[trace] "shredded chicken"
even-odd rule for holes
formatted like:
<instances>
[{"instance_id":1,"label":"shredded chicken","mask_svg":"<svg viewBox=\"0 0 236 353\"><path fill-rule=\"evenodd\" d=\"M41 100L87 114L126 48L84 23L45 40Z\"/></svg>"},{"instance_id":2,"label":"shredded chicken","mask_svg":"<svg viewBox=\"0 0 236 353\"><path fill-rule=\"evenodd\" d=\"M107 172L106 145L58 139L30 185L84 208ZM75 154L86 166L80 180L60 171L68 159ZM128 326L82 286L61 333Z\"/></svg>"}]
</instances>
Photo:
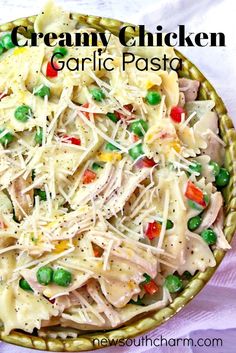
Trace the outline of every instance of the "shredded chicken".
<instances>
[{"instance_id":1,"label":"shredded chicken","mask_svg":"<svg viewBox=\"0 0 236 353\"><path fill-rule=\"evenodd\" d=\"M226 250L231 248L231 247L226 238L223 232L224 215L223 211L223 207L221 207L216 219L213 224L212 227L212 228L215 232L217 235L217 240L216 247L222 249Z\"/></svg>"},{"instance_id":2,"label":"shredded chicken","mask_svg":"<svg viewBox=\"0 0 236 353\"><path fill-rule=\"evenodd\" d=\"M87 285L87 289L89 294L98 305L99 306L99 310L100 312L104 312L106 316L111 322L114 320L114 326L116 326L120 323L120 319L118 314L113 308L111 304L106 300L102 294L98 284L95 280L90 280Z\"/></svg>"},{"instance_id":3,"label":"shredded chicken","mask_svg":"<svg viewBox=\"0 0 236 353\"><path fill-rule=\"evenodd\" d=\"M30 190L24 193L21 191L23 190L31 185L32 181L32 179L30 175L27 179L25 179L21 176L20 176L13 181L8 189L8 191L12 201L15 213L15 216L18 221L20 221L26 216L30 214L33 208L33 189Z\"/></svg>"},{"instance_id":4,"label":"shredded chicken","mask_svg":"<svg viewBox=\"0 0 236 353\"><path fill-rule=\"evenodd\" d=\"M210 205L209 206L205 212L203 216L203 220L201 224L198 229L198 232L200 232L206 228L209 228L215 221L219 212L221 209L223 204L223 200L222 196L220 192L215 192L217 193L212 194L210 201Z\"/></svg>"},{"instance_id":5,"label":"shredded chicken","mask_svg":"<svg viewBox=\"0 0 236 353\"><path fill-rule=\"evenodd\" d=\"M210 159L216 162L221 166L223 162L224 151L224 147L216 140L214 136L210 135L208 135L208 145L204 152L209 156L212 158Z\"/></svg>"},{"instance_id":6,"label":"shredded chicken","mask_svg":"<svg viewBox=\"0 0 236 353\"><path fill-rule=\"evenodd\" d=\"M112 193L104 206L104 210L106 218L109 218L116 214L120 211L123 210L125 204L132 194L136 188L138 184L142 182L149 174L149 170L147 168L143 169L138 173L133 175L131 175L123 174L122 179L122 183L120 187Z\"/></svg>"},{"instance_id":7,"label":"shredded chicken","mask_svg":"<svg viewBox=\"0 0 236 353\"><path fill-rule=\"evenodd\" d=\"M41 327L43 327L56 326L60 324L60 317L52 317L48 320L42 320L41 323Z\"/></svg>"},{"instance_id":8,"label":"shredded chicken","mask_svg":"<svg viewBox=\"0 0 236 353\"><path fill-rule=\"evenodd\" d=\"M185 102L188 102L196 100L198 94L198 90L200 85L200 82L196 80L192 80L185 78L180 78L179 81L179 85L180 91L184 93L185 98Z\"/></svg>"}]
</instances>

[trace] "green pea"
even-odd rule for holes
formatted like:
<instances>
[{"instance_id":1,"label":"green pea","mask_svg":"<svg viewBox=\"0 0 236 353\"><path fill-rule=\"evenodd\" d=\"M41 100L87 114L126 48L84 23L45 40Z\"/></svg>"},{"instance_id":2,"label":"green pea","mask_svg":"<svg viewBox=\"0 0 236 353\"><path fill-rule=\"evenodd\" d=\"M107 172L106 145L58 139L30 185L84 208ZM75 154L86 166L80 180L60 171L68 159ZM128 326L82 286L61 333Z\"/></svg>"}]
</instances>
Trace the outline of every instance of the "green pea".
<instances>
[{"instance_id":1,"label":"green pea","mask_svg":"<svg viewBox=\"0 0 236 353\"><path fill-rule=\"evenodd\" d=\"M19 282L20 289L21 288L24 290L28 291L32 291L32 289L30 285L29 284L25 279L21 278Z\"/></svg>"},{"instance_id":2,"label":"green pea","mask_svg":"<svg viewBox=\"0 0 236 353\"><path fill-rule=\"evenodd\" d=\"M22 106L17 107L14 114L15 117L18 121L25 122L32 116L32 110L29 106L25 105L20 105Z\"/></svg>"},{"instance_id":3,"label":"green pea","mask_svg":"<svg viewBox=\"0 0 236 353\"><path fill-rule=\"evenodd\" d=\"M1 42L4 48L6 49L10 49L14 47L15 47L15 46L12 41L11 36L11 35L12 34L8 33L6 34L1 38Z\"/></svg>"},{"instance_id":4,"label":"green pea","mask_svg":"<svg viewBox=\"0 0 236 353\"><path fill-rule=\"evenodd\" d=\"M202 170L202 165L200 163L196 162L192 163L194 164L189 165L189 169L193 172L201 174Z\"/></svg>"},{"instance_id":5,"label":"green pea","mask_svg":"<svg viewBox=\"0 0 236 353\"><path fill-rule=\"evenodd\" d=\"M99 88L94 88L90 90L90 92L92 96L93 99L100 102L105 98L105 93Z\"/></svg>"},{"instance_id":6,"label":"green pea","mask_svg":"<svg viewBox=\"0 0 236 353\"><path fill-rule=\"evenodd\" d=\"M40 145L42 144L43 136L43 130L40 126L39 130L38 128L35 135L35 142Z\"/></svg>"},{"instance_id":7,"label":"green pea","mask_svg":"<svg viewBox=\"0 0 236 353\"><path fill-rule=\"evenodd\" d=\"M4 51L4 47L2 41L0 41L0 56Z\"/></svg>"},{"instance_id":8,"label":"green pea","mask_svg":"<svg viewBox=\"0 0 236 353\"><path fill-rule=\"evenodd\" d=\"M201 211L203 210L203 207L195 202L191 200L188 199L187 202L190 208Z\"/></svg>"},{"instance_id":9,"label":"green pea","mask_svg":"<svg viewBox=\"0 0 236 353\"><path fill-rule=\"evenodd\" d=\"M37 96L42 97L42 98L46 96L48 96L49 98L50 94L50 89L49 87L45 85L42 85L38 87L34 90L34 95Z\"/></svg>"},{"instance_id":10,"label":"green pea","mask_svg":"<svg viewBox=\"0 0 236 353\"><path fill-rule=\"evenodd\" d=\"M213 161L212 160L209 164L210 168L211 167L213 174L215 177L218 176L218 175L220 171L220 166L218 165L219 164Z\"/></svg>"},{"instance_id":11,"label":"green pea","mask_svg":"<svg viewBox=\"0 0 236 353\"><path fill-rule=\"evenodd\" d=\"M192 278L192 274L188 271L185 271L182 276L184 280L190 280Z\"/></svg>"},{"instance_id":12,"label":"green pea","mask_svg":"<svg viewBox=\"0 0 236 353\"><path fill-rule=\"evenodd\" d=\"M119 119L117 117L115 114L116 113L107 113L107 115L106 115L109 119L115 123L117 123Z\"/></svg>"},{"instance_id":13,"label":"green pea","mask_svg":"<svg viewBox=\"0 0 236 353\"><path fill-rule=\"evenodd\" d=\"M193 231L197 229L200 225L202 221L202 219L199 215L194 217L193 217L188 220L188 229L191 231Z\"/></svg>"},{"instance_id":14,"label":"green pea","mask_svg":"<svg viewBox=\"0 0 236 353\"><path fill-rule=\"evenodd\" d=\"M174 224L170 219L168 219L166 225L166 230L168 230L173 228Z\"/></svg>"},{"instance_id":15,"label":"green pea","mask_svg":"<svg viewBox=\"0 0 236 353\"><path fill-rule=\"evenodd\" d=\"M72 280L72 276L70 272L62 268L59 268L55 270L53 274L53 282L58 285L64 287L68 287L70 284Z\"/></svg>"},{"instance_id":16,"label":"green pea","mask_svg":"<svg viewBox=\"0 0 236 353\"><path fill-rule=\"evenodd\" d=\"M37 272L36 275L38 283L42 284L43 285L47 285L51 283L52 282L53 274L53 269L51 267L43 266L44 267L40 267Z\"/></svg>"},{"instance_id":17,"label":"green pea","mask_svg":"<svg viewBox=\"0 0 236 353\"><path fill-rule=\"evenodd\" d=\"M172 229L174 225L174 224L169 218L166 223L166 230ZM162 224L162 221L157 221L161 224Z\"/></svg>"},{"instance_id":18,"label":"green pea","mask_svg":"<svg viewBox=\"0 0 236 353\"><path fill-rule=\"evenodd\" d=\"M211 229L209 228L210 229L206 229L202 231L200 235L204 239L206 243L210 245L214 245L216 243L217 239L216 233Z\"/></svg>"},{"instance_id":19,"label":"green pea","mask_svg":"<svg viewBox=\"0 0 236 353\"><path fill-rule=\"evenodd\" d=\"M110 143L108 143L105 145L105 149L109 151L119 151L120 149L112 144Z\"/></svg>"},{"instance_id":20,"label":"green pea","mask_svg":"<svg viewBox=\"0 0 236 353\"><path fill-rule=\"evenodd\" d=\"M148 125L146 121L142 119L140 119L130 124L130 130L136 135L140 137L144 136L145 132L147 132L148 128Z\"/></svg>"},{"instance_id":21,"label":"green pea","mask_svg":"<svg viewBox=\"0 0 236 353\"><path fill-rule=\"evenodd\" d=\"M152 279L151 276L147 275L149 274L144 273L143 276L145 279L142 283L144 284L148 284L151 280Z\"/></svg>"},{"instance_id":22,"label":"green pea","mask_svg":"<svg viewBox=\"0 0 236 353\"><path fill-rule=\"evenodd\" d=\"M36 176L36 174L35 169L32 169L32 180L33 182Z\"/></svg>"},{"instance_id":23,"label":"green pea","mask_svg":"<svg viewBox=\"0 0 236 353\"><path fill-rule=\"evenodd\" d=\"M35 189L34 192L34 196L39 196L40 200L45 201L47 200L47 197L46 192L40 189Z\"/></svg>"},{"instance_id":24,"label":"green pea","mask_svg":"<svg viewBox=\"0 0 236 353\"><path fill-rule=\"evenodd\" d=\"M220 168L219 174L216 177L216 181L215 179L216 185L216 186L220 187L224 187L228 185L230 179L230 175L227 169L223 168Z\"/></svg>"},{"instance_id":25,"label":"green pea","mask_svg":"<svg viewBox=\"0 0 236 353\"><path fill-rule=\"evenodd\" d=\"M147 102L151 105L156 105L160 103L161 101L161 96L159 92L153 91L149 91L146 96L146 98Z\"/></svg>"},{"instance_id":26,"label":"green pea","mask_svg":"<svg viewBox=\"0 0 236 353\"><path fill-rule=\"evenodd\" d=\"M94 162L92 165L92 170L96 171L100 169L104 169L103 168L99 163Z\"/></svg>"},{"instance_id":27,"label":"green pea","mask_svg":"<svg viewBox=\"0 0 236 353\"><path fill-rule=\"evenodd\" d=\"M143 147L142 148L142 143L135 145L134 147L129 150L129 154L133 160L135 160L139 157L144 154Z\"/></svg>"},{"instance_id":28,"label":"green pea","mask_svg":"<svg viewBox=\"0 0 236 353\"><path fill-rule=\"evenodd\" d=\"M204 208L204 207L193 201L189 199L187 201L190 208L192 208L196 210L202 211ZM206 193L204 196L204 199L206 203L206 208L209 202L209 197Z\"/></svg>"},{"instance_id":29,"label":"green pea","mask_svg":"<svg viewBox=\"0 0 236 353\"><path fill-rule=\"evenodd\" d=\"M6 133L1 137L0 138L0 143L5 147L14 140L14 137L12 133L8 132ZM6 129L0 129L0 134L2 134L5 130Z\"/></svg>"},{"instance_id":30,"label":"green pea","mask_svg":"<svg viewBox=\"0 0 236 353\"><path fill-rule=\"evenodd\" d=\"M183 288L183 284L181 279L178 276L174 275L171 274L166 277L164 284L166 288L167 288L170 293L175 293L179 291Z\"/></svg>"},{"instance_id":31,"label":"green pea","mask_svg":"<svg viewBox=\"0 0 236 353\"><path fill-rule=\"evenodd\" d=\"M55 56L55 57L60 58L65 57L68 53L68 52L67 48L63 47L56 47L53 52Z\"/></svg>"}]
</instances>

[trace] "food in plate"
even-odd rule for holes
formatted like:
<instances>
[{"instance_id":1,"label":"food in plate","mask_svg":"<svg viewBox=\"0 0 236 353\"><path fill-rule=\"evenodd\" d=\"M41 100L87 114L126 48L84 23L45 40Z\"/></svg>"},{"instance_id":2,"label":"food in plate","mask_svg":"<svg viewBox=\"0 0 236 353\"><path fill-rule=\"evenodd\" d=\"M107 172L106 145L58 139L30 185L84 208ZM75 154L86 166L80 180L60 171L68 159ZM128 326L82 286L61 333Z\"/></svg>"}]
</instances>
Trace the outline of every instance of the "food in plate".
<instances>
[{"instance_id":1,"label":"food in plate","mask_svg":"<svg viewBox=\"0 0 236 353\"><path fill-rule=\"evenodd\" d=\"M110 45L102 51L101 58L114 57L114 71L93 71L89 62L85 71L75 72L65 68L59 72L52 68L50 61L53 52L66 57L92 57L95 47L48 48L42 43L37 47L14 48L9 32L1 36L2 53L0 59L0 110L1 116L0 153L0 318L5 335L16 329L31 333L36 329L39 335L43 335L46 328L53 326L91 331L119 327L139 315L159 309L168 305L194 274L216 264L213 252L215 248L230 249L223 232L223 200L221 191L229 182L229 172L223 167L224 155L224 143L219 136L218 120L213 101L197 101L199 85L198 81L178 77L176 71L140 71L131 63L124 72L121 68L122 47L115 36L111 35ZM67 13L49 3L35 21L35 32L94 31L88 28L78 28ZM150 58L155 54L155 48L145 48L145 55ZM138 57L140 48L131 48L132 52ZM174 56L174 51L168 47L169 54Z\"/></svg>"}]
</instances>

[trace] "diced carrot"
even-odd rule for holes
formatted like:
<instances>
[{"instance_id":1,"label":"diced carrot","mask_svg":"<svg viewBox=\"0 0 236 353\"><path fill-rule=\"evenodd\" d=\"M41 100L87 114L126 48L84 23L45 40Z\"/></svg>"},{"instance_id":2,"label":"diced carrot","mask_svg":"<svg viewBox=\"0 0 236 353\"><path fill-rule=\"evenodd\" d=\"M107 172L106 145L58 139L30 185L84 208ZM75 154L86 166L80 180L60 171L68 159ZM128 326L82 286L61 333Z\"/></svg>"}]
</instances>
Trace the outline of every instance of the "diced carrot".
<instances>
[{"instance_id":1,"label":"diced carrot","mask_svg":"<svg viewBox=\"0 0 236 353\"><path fill-rule=\"evenodd\" d=\"M94 181L95 180L97 175L92 171L88 169L86 169L83 175L83 184L88 184Z\"/></svg>"},{"instance_id":2,"label":"diced carrot","mask_svg":"<svg viewBox=\"0 0 236 353\"><path fill-rule=\"evenodd\" d=\"M203 207L206 207L206 202L204 199L204 195L202 191L189 180L187 186L185 193L185 196L189 199L195 202Z\"/></svg>"},{"instance_id":3,"label":"diced carrot","mask_svg":"<svg viewBox=\"0 0 236 353\"><path fill-rule=\"evenodd\" d=\"M151 295L155 294L158 290L158 286L157 285L154 281L155 280L150 280L149 282L144 284L143 286L146 292L147 293Z\"/></svg>"}]
</instances>

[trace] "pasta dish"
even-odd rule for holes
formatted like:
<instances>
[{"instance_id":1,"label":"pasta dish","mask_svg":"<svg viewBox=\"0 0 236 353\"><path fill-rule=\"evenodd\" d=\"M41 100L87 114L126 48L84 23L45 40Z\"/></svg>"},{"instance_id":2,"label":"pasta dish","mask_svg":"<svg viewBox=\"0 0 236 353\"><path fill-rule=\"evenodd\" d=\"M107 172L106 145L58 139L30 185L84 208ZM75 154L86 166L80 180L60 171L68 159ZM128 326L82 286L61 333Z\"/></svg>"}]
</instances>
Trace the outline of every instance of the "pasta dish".
<instances>
[{"instance_id":1,"label":"pasta dish","mask_svg":"<svg viewBox=\"0 0 236 353\"><path fill-rule=\"evenodd\" d=\"M109 44L105 49L100 42L97 47L48 47L41 41L37 47L14 47L10 33L3 33L0 39L0 286L0 322L5 334L17 329L43 336L47 327L69 328L87 331L108 329L118 327L138 316L167 306L184 288L193 275L217 264L212 250L230 248L223 232L223 200L221 191L229 182L229 173L223 166L225 145L219 135L218 120L212 100L198 100L199 81L179 77L175 70L139 71L133 62L127 65L125 71L121 69L122 53L128 50L137 58L144 56L148 58L165 53L172 59L175 55L173 48L123 47L116 36L110 34ZM92 33L95 29L79 27L66 12L49 2L34 23L35 32L81 32ZM112 56L114 71L94 70L90 61L86 63L84 71L72 71L66 68L58 72L49 60L55 53L55 67L60 59L91 57L101 47L100 61ZM19 33L19 43L26 40Z\"/></svg>"}]
</instances>

